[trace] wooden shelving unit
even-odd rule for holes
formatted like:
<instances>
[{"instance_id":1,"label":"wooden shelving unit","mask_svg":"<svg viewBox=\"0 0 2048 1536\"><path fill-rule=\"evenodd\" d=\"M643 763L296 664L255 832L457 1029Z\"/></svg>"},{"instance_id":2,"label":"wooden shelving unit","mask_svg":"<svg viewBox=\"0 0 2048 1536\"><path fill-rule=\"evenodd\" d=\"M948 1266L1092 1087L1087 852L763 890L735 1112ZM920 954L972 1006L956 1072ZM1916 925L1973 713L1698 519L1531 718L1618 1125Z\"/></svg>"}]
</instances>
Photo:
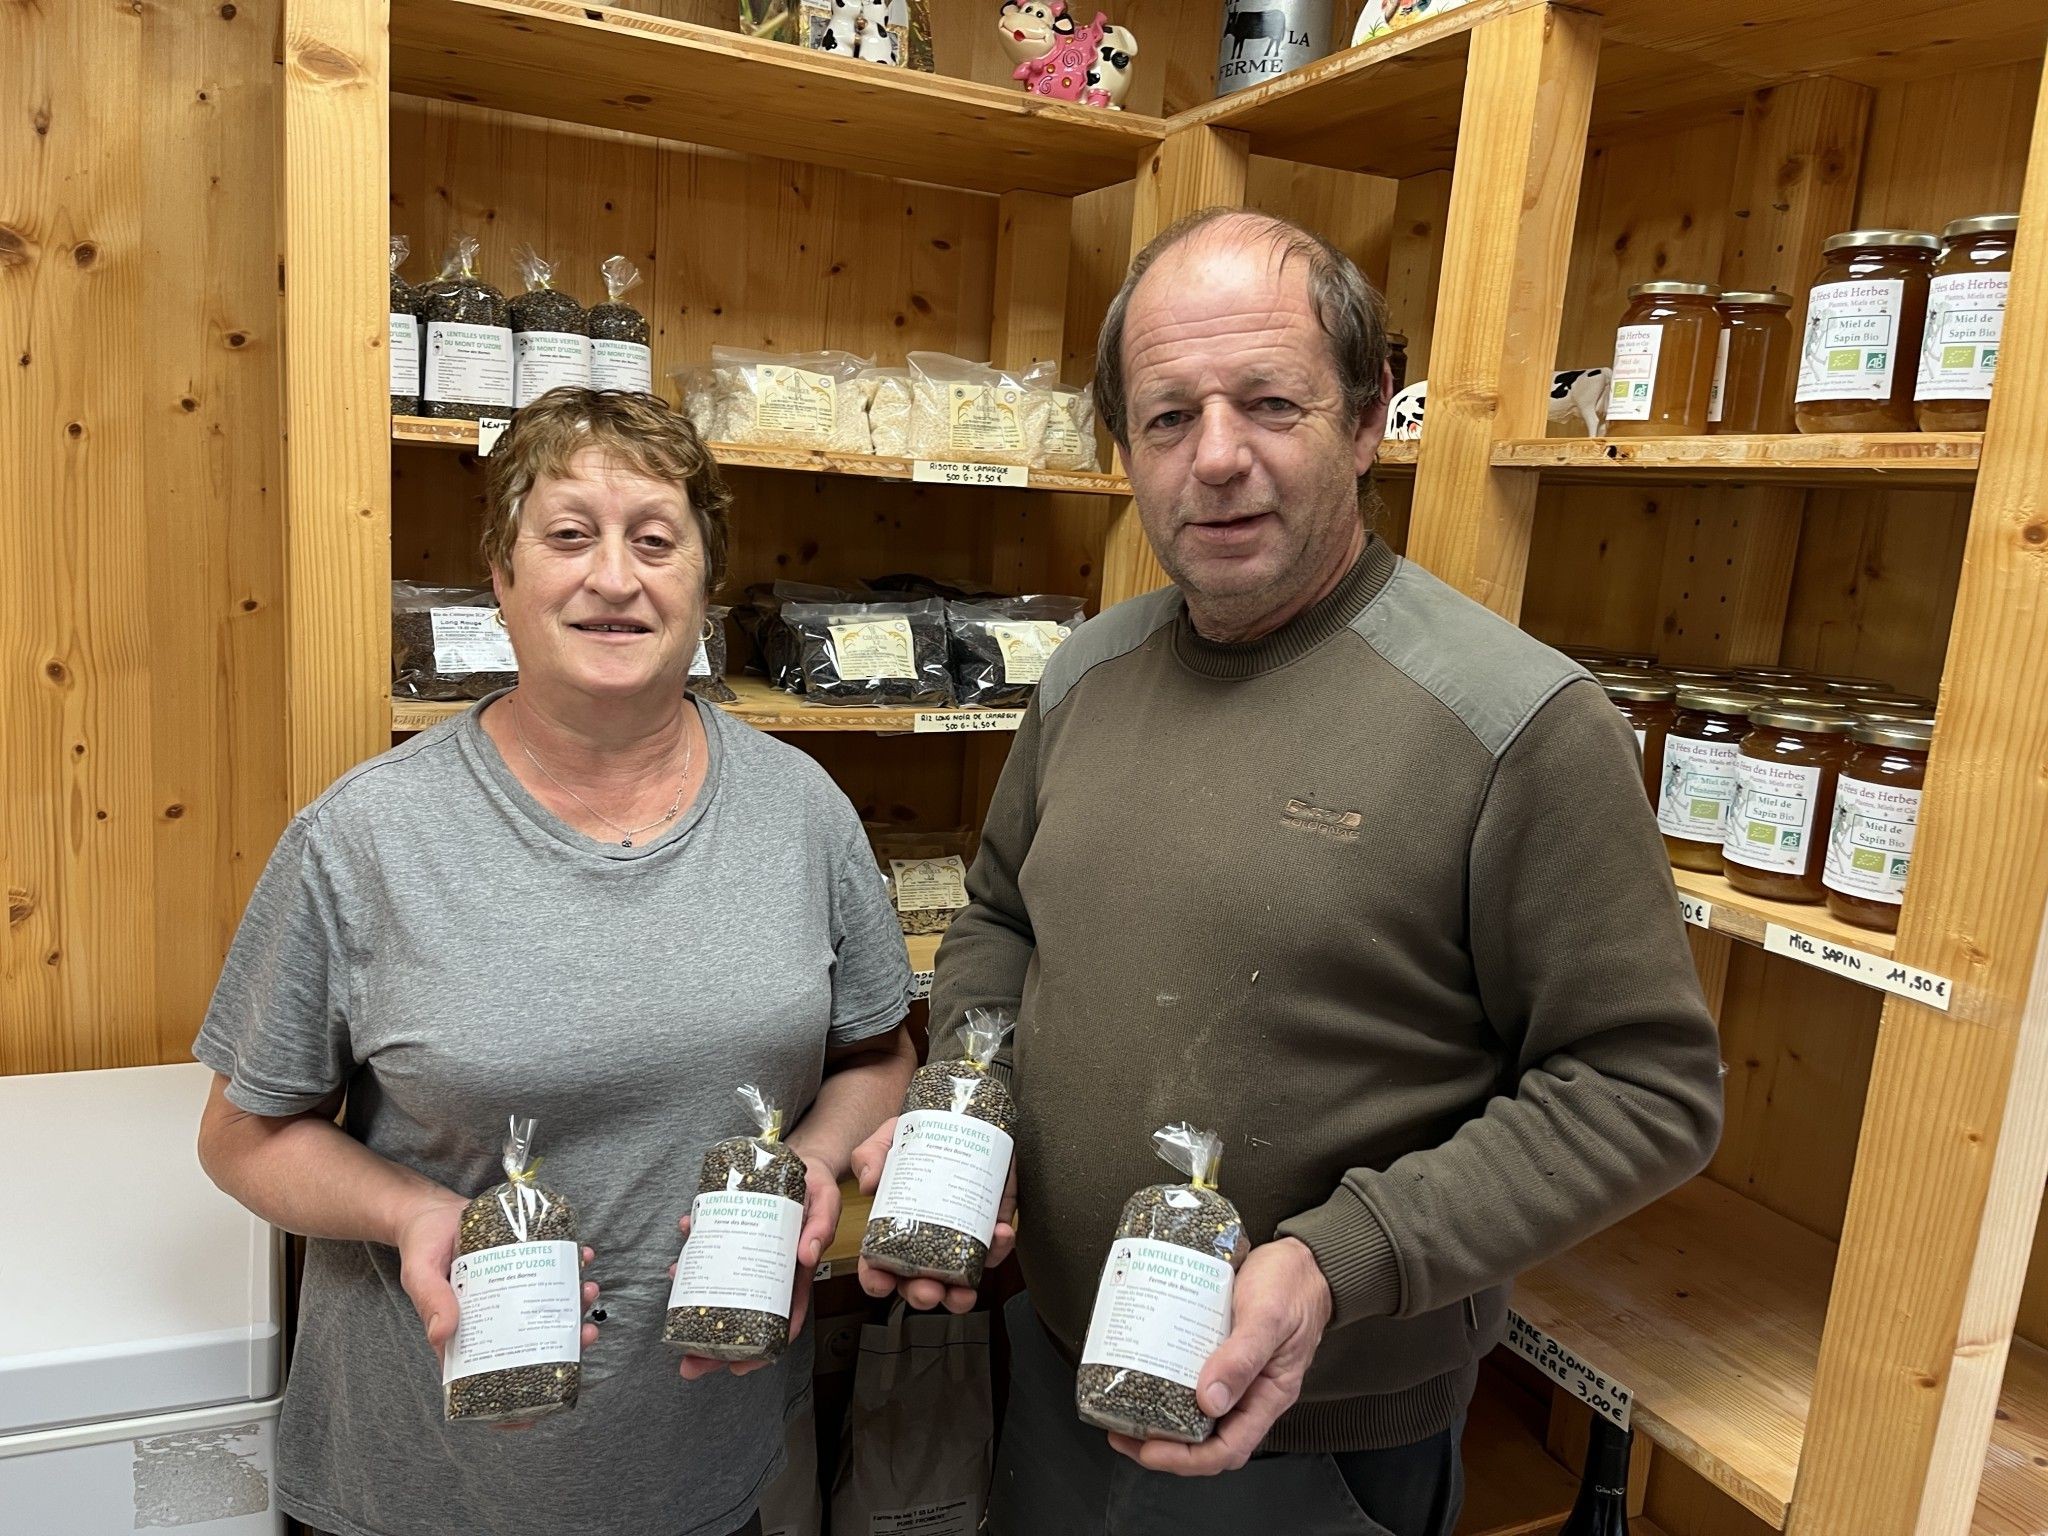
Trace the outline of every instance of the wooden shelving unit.
<instances>
[{"instance_id":1,"label":"wooden shelving unit","mask_svg":"<svg viewBox=\"0 0 2048 1536\"><path fill-rule=\"evenodd\" d=\"M855 733L931 734L1014 732L1022 711L950 707L920 708L909 706L837 706L807 703L802 697L777 690L760 678L736 675L725 680L737 698L718 706L751 726L768 733L850 732ZM471 701L392 700L391 729L395 734L422 731L472 708Z\"/></svg>"},{"instance_id":2,"label":"wooden shelving unit","mask_svg":"<svg viewBox=\"0 0 2048 1536\"><path fill-rule=\"evenodd\" d=\"M1983 434L1864 434L1675 437L1658 439L1560 438L1510 440L1497 445L1492 458L1496 467L1539 471L1546 480L1587 484L1613 483L1618 479L1649 482L1759 484L1814 487L1967 488L1975 481Z\"/></svg>"},{"instance_id":3,"label":"wooden shelving unit","mask_svg":"<svg viewBox=\"0 0 2048 1536\"><path fill-rule=\"evenodd\" d=\"M1775 924L1837 943L1847 948L1889 959L1895 952L1895 935L1852 925L1836 919L1825 905L1779 902L1737 891L1724 877L1674 868L1674 879L1680 894L1708 904L1710 912L1709 930L1749 945L1764 945L1766 925Z\"/></svg>"}]
</instances>

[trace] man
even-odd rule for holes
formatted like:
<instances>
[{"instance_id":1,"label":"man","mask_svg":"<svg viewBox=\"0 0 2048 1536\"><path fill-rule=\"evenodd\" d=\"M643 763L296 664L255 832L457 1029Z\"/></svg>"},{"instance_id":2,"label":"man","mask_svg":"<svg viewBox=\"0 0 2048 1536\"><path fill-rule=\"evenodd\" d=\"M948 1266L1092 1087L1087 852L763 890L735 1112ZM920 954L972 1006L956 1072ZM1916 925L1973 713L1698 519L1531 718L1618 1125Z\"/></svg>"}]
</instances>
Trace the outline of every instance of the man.
<instances>
[{"instance_id":1,"label":"man","mask_svg":"<svg viewBox=\"0 0 2048 1536\"><path fill-rule=\"evenodd\" d=\"M964 911L941 947L932 1010L935 1058L968 1007L1013 1008L1020 1258L1028 1292L1008 1308L1015 1367L991 1507L997 1536L1280 1531L1449 1536L1463 1491L1456 1444L1480 1359L1500 1338L1512 1277L1670 1189L1704 1165L1720 1128L1717 1039L1695 979L1629 728L1580 668L1399 558L1362 523L1356 493L1381 438L1390 384L1378 298L1347 258L1292 224L1242 211L1211 211L1170 228L1137 257L1101 331L1095 387L1102 416L1125 453L1144 530L1174 586L1119 605L1078 630L1052 658L996 788ZM1106 1436L1076 1419L1072 1389L1102 1264L1124 1199L1174 1175L1152 1155L1150 1132L1183 1119L1224 1136L1222 1182L1255 1245L1237 1277L1231 1330L1196 1384L1217 1430L1200 1446ZM910 1282L913 1304L969 1305L969 1293Z\"/></svg>"}]
</instances>

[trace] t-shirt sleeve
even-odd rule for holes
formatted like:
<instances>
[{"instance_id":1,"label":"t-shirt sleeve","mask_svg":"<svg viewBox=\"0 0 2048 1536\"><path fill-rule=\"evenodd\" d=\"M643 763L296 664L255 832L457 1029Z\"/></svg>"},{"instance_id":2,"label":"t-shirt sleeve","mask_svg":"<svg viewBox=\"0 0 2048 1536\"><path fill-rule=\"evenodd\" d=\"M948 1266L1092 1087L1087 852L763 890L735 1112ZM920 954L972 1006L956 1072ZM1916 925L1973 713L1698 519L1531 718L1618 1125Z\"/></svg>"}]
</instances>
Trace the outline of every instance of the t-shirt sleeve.
<instances>
[{"instance_id":1,"label":"t-shirt sleeve","mask_svg":"<svg viewBox=\"0 0 2048 1536\"><path fill-rule=\"evenodd\" d=\"M244 1111L269 1117L307 1112L347 1083L356 1066L350 1036L350 970L333 891L307 817L291 823L273 852L242 919L193 1051L198 1060L229 1079L226 1097Z\"/></svg>"},{"instance_id":2,"label":"t-shirt sleeve","mask_svg":"<svg viewBox=\"0 0 2048 1536\"><path fill-rule=\"evenodd\" d=\"M853 824L832 869L833 1005L830 1044L845 1045L886 1032L907 1016L910 1000L910 968L900 923L888 900L886 886L857 820L848 814Z\"/></svg>"}]
</instances>

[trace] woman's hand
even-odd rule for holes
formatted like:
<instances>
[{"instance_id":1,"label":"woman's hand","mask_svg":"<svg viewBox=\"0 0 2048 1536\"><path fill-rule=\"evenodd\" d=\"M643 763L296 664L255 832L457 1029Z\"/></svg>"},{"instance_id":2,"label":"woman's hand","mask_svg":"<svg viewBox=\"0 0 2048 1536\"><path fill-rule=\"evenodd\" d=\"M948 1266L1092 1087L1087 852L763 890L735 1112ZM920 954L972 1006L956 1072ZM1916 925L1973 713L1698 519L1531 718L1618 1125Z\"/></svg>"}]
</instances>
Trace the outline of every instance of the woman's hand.
<instances>
[{"instance_id":1,"label":"woman's hand","mask_svg":"<svg viewBox=\"0 0 2048 1536\"><path fill-rule=\"evenodd\" d=\"M979 1297L976 1290L927 1278L906 1278L870 1265L863 1257L858 1264L858 1277L865 1293L878 1299L899 1292L909 1307L927 1311L940 1306L957 1315L972 1311ZM863 1192L872 1195L877 1189L892 1142L897 1119L893 1116L853 1153L853 1168ZM983 1273L1007 1261L1015 1246L1016 1170L1013 1156Z\"/></svg>"},{"instance_id":2,"label":"woman's hand","mask_svg":"<svg viewBox=\"0 0 2048 1536\"><path fill-rule=\"evenodd\" d=\"M836 1231L841 1205L838 1183L827 1160L809 1153L800 1153L806 1169L805 1216L799 1236L788 1333L794 1340L807 1318L815 1270ZM691 1382L724 1370L740 1377L773 1362L762 1361L731 1362L685 1355L679 1369L683 1379ZM689 1234L690 1217L686 1214L678 1223L685 1240ZM676 1268L672 1265L669 1271L672 1278Z\"/></svg>"}]
</instances>

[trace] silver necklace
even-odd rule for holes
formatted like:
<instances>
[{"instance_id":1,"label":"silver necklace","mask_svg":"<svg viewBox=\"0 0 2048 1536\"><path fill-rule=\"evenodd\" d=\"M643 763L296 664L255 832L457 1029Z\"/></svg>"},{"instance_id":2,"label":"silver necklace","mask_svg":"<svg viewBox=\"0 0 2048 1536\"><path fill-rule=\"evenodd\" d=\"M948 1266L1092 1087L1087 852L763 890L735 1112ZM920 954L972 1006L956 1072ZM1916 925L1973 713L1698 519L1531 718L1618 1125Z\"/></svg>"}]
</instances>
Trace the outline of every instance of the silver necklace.
<instances>
[{"instance_id":1,"label":"silver necklace","mask_svg":"<svg viewBox=\"0 0 2048 1536\"><path fill-rule=\"evenodd\" d=\"M594 817L621 834L621 848L632 848L636 836L666 824L679 814L692 761L693 748L686 738L681 770L681 776L675 796L664 813L655 820L642 826L628 829L605 815L552 773L533 751L525 738L519 715L519 709L515 708L513 719L515 734L523 751L529 760L547 779Z\"/></svg>"}]
</instances>

